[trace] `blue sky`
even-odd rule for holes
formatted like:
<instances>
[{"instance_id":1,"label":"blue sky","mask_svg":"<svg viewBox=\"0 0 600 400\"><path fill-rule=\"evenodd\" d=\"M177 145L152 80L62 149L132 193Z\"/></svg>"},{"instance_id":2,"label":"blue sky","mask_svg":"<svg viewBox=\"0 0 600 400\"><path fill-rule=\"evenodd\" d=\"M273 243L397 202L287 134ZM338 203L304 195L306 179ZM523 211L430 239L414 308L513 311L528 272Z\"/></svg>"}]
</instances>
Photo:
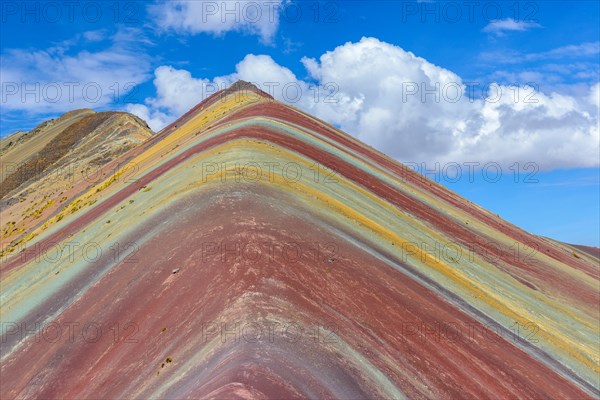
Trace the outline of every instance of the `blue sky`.
<instances>
[{"instance_id":1,"label":"blue sky","mask_svg":"<svg viewBox=\"0 0 600 400\"><path fill-rule=\"evenodd\" d=\"M156 131L216 89L239 79L252 81L275 97L311 112L397 159L440 174L436 180L486 208L529 231L568 242L599 246L600 236L600 197L598 120L600 47L599 1L505 1L497 2L439 1L274 1L68 2L2 2L0 35L1 135L29 129L44 120L76 108L129 110L146 119ZM498 181L487 176L497 168L503 173ZM472 180L467 172L471 165L476 173Z\"/></svg>"}]
</instances>

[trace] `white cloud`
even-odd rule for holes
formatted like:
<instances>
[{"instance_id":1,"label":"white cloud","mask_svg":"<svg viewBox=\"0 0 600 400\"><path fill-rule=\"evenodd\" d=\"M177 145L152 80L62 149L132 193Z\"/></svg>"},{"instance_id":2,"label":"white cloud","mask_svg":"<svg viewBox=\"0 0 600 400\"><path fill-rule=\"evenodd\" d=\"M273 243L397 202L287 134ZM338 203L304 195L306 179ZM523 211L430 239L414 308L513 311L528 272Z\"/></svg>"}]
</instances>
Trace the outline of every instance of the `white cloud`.
<instances>
[{"instance_id":1,"label":"white cloud","mask_svg":"<svg viewBox=\"0 0 600 400\"><path fill-rule=\"evenodd\" d=\"M99 31L86 32L52 47L45 49L7 49L1 56L0 71L2 94L0 101L4 112L24 112L34 114L65 112L77 108L97 108L119 101L137 85L149 78L150 60L140 49L138 45L130 45L135 37L138 44L143 39L137 29L122 29L110 38L107 46L103 49L70 51L72 47L84 48L92 43L96 46L100 46L105 37L103 32Z\"/></svg>"},{"instance_id":2,"label":"white cloud","mask_svg":"<svg viewBox=\"0 0 600 400\"><path fill-rule=\"evenodd\" d=\"M82 36L87 40L90 42L98 42L103 40L106 39L106 32L102 30L96 30L94 31L89 31L83 32Z\"/></svg>"},{"instance_id":3,"label":"white cloud","mask_svg":"<svg viewBox=\"0 0 600 400\"><path fill-rule=\"evenodd\" d=\"M154 84L157 90L157 98L148 101L153 108L166 108L172 113L176 115L180 115L188 111L191 107L204 98L203 93L208 80L204 79L194 79L188 71L182 70L176 70L175 68L167 66L161 66L155 70L155 75Z\"/></svg>"},{"instance_id":4,"label":"white cloud","mask_svg":"<svg viewBox=\"0 0 600 400\"><path fill-rule=\"evenodd\" d=\"M348 42L322 55L318 60L305 57L302 61L312 81L299 80L289 69L279 65L269 56L249 54L237 65L234 73L209 79L194 78L188 71L162 66L155 71L156 98L148 99L141 112L164 125L182 114L206 96L212 84L221 88L239 79L255 82L264 90L275 89L272 93L278 99L290 102L296 96L282 91L285 86L299 88L304 95L293 104L329 122L395 158L408 162L480 162L497 162L505 166L517 163L536 162L542 170L563 167L587 167L599 165L600 138L598 128L599 84L587 88L585 95L575 96L562 93L542 93L531 88L491 85L487 98L473 98L467 95L467 88L461 77L452 72L391 44L372 38L364 38L355 43ZM337 88L334 98L337 102L328 102L323 88ZM315 95L314 83L320 84L319 96ZM278 82L275 86L267 82Z\"/></svg>"},{"instance_id":5,"label":"white cloud","mask_svg":"<svg viewBox=\"0 0 600 400\"><path fill-rule=\"evenodd\" d=\"M249 54L240 62L236 66L236 72L228 75L215 77L211 79L201 78L203 79L194 78L189 71L175 68L171 66L160 66L155 71L154 83L157 97L146 99L146 105L134 104L127 105L126 109L144 119L149 118L148 123L153 130L159 130L186 112L202 100L219 90L227 87L239 79L254 82L265 91L269 91L269 86L281 86L287 83L295 83L300 82L290 70L277 64L271 57L264 55L258 55ZM281 90L272 90L274 96L279 100L286 101ZM305 93L307 85L301 81Z\"/></svg>"},{"instance_id":6,"label":"white cloud","mask_svg":"<svg viewBox=\"0 0 600 400\"><path fill-rule=\"evenodd\" d=\"M435 162L494 161L502 164L535 161L543 168L598 165L599 138L598 133L598 107L585 98L581 99L555 93L545 94L529 88L492 85L487 99L470 100L463 80L455 74L396 46L371 38L363 38L359 43L347 43L321 56L319 60L304 61L310 73L321 82L337 82L343 95L362 100L360 110L351 117L344 116L335 121L345 130L372 145L401 160ZM335 109L338 105L328 105Z\"/></svg>"},{"instance_id":7,"label":"white cloud","mask_svg":"<svg viewBox=\"0 0 600 400\"><path fill-rule=\"evenodd\" d=\"M492 63L515 64L534 61L547 60L553 60L564 61L566 59L570 61L583 58L596 57L600 54L600 42L587 42L576 45L568 45L541 52L531 53L523 53L516 51L508 51L504 50L500 51L485 52L481 54L481 59Z\"/></svg>"},{"instance_id":8,"label":"white cloud","mask_svg":"<svg viewBox=\"0 0 600 400\"><path fill-rule=\"evenodd\" d=\"M589 103L595 105L596 108L600 109L600 83L596 83L590 90L589 99L588 98Z\"/></svg>"},{"instance_id":9,"label":"white cloud","mask_svg":"<svg viewBox=\"0 0 600 400\"><path fill-rule=\"evenodd\" d=\"M150 13L159 29L165 31L174 31L180 34L188 34L209 33L219 36L230 31L239 31L260 36L264 42L270 42L278 29L279 21L279 12L282 0L259 1L241 0L225 2L207 1L172 0L159 3L150 7Z\"/></svg>"},{"instance_id":10,"label":"white cloud","mask_svg":"<svg viewBox=\"0 0 600 400\"><path fill-rule=\"evenodd\" d=\"M596 56L600 53L600 42L588 42L577 45L569 45L560 47L544 52L529 54L525 56L525 60L550 59L561 59L566 56L573 57Z\"/></svg>"},{"instance_id":11,"label":"white cloud","mask_svg":"<svg viewBox=\"0 0 600 400\"><path fill-rule=\"evenodd\" d=\"M541 25L536 22L532 21L518 21L511 18L502 19L494 20L490 21L483 29L484 32L493 33L499 36L503 35L506 31L526 31L535 28L541 27Z\"/></svg>"},{"instance_id":12,"label":"white cloud","mask_svg":"<svg viewBox=\"0 0 600 400\"><path fill-rule=\"evenodd\" d=\"M135 115L143 119L147 123L149 127L157 132L159 129L155 128L161 128L165 126L173 119L167 115L159 110L147 106L142 104L128 104L125 108L126 111Z\"/></svg>"},{"instance_id":13,"label":"white cloud","mask_svg":"<svg viewBox=\"0 0 600 400\"><path fill-rule=\"evenodd\" d=\"M592 86L598 81L599 67L597 60L600 53L600 42L588 42L575 45L569 45L538 52L526 52L501 50L485 52L479 56L482 79L509 84L530 84L535 86L544 93L558 92L576 97L586 97L590 86ZM512 65L507 69L502 69L501 64Z\"/></svg>"}]
</instances>

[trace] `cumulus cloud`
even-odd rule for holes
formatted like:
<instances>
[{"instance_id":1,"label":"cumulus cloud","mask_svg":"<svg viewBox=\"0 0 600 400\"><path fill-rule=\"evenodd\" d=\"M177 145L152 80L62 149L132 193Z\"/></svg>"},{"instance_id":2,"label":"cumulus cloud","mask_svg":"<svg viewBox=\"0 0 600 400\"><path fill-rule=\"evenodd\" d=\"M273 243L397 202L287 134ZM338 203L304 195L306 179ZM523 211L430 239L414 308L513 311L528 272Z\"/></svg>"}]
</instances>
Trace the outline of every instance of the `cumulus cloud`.
<instances>
[{"instance_id":1,"label":"cumulus cloud","mask_svg":"<svg viewBox=\"0 0 600 400\"><path fill-rule=\"evenodd\" d=\"M484 32L492 33L500 36L504 34L508 31L526 31L535 28L541 27L541 25L536 22L532 21L519 21L512 18L507 18L505 19L499 19L490 21L483 29Z\"/></svg>"},{"instance_id":2,"label":"cumulus cloud","mask_svg":"<svg viewBox=\"0 0 600 400\"><path fill-rule=\"evenodd\" d=\"M147 99L144 104L129 104L125 109L145 119L154 130L159 130L207 97L239 80L254 82L262 89L272 94L279 100L284 101L288 99L283 90L275 90L275 87L280 87L288 83L301 84L304 89L308 85L298 80L290 70L277 64L270 56L249 54L236 65L236 71L232 74L215 77L211 79L201 78L194 78L189 71L175 68L171 66L160 66L154 71L155 76L153 82L156 89L156 97Z\"/></svg>"},{"instance_id":3,"label":"cumulus cloud","mask_svg":"<svg viewBox=\"0 0 600 400\"><path fill-rule=\"evenodd\" d=\"M125 98L129 102L136 100L134 96L128 96L136 86L150 77L150 58L139 51L139 45L132 45L134 36L137 43L143 42L141 33L135 29L122 29L109 38L103 31L86 32L52 47L45 49L7 49L0 57L0 72L2 92L1 101L4 112L22 112L35 114L65 112L77 108L97 108L121 101ZM92 43L99 49L71 51L74 47L87 46ZM102 48L104 41L109 42Z\"/></svg>"},{"instance_id":4,"label":"cumulus cloud","mask_svg":"<svg viewBox=\"0 0 600 400\"><path fill-rule=\"evenodd\" d=\"M293 104L335 125L389 155L406 162L480 162L497 162L505 166L515 163L535 162L543 169L566 167L587 167L599 165L600 138L598 129L599 85L588 87L584 96L576 96L556 92L546 93L527 87L493 84L487 87L465 82L460 76L396 46L373 38L364 38L356 43L348 42L322 55L318 59L302 58L309 77L305 80L299 79L292 71L278 64L270 56L249 54L238 64L232 74L209 78L195 78L187 71L164 66L155 71L156 97L147 100L144 105L129 106L131 111L150 118L154 128L160 128L180 115L215 90L214 86L222 88L238 79L251 81L280 100Z\"/></svg>"},{"instance_id":5,"label":"cumulus cloud","mask_svg":"<svg viewBox=\"0 0 600 400\"><path fill-rule=\"evenodd\" d=\"M485 84L468 87L461 77L424 59L393 45L371 38L363 38L359 43L347 43L321 56L319 60L304 60L311 75L321 82L336 82L346 97L362 100L360 110L351 116L342 117L333 121L366 142L403 161L478 162L494 161L504 164L534 161L544 168L598 165L598 107L585 97L580 99L556 93L545 94L532 88L491 85L484 97L467 96L471 92L482 91ZM340 105L328 104L335 109Z\"/></svg>"},{"instance_id":6,"label":"cumulus cloud","mask_svg":"<svg viewBox=\"0 0 600 400\"><path fill-rule=\"evenodd\" d=\"M219 36L230 31L238 31L257 35L265 42L270 42L278 29L279 21L279 11L282 0L261 1L241 0L228 2L176 0L172 0L159 3L150 7L150 13L153 17L157 27L163 31L173 31L179 34L190 34L207 33Z\"/></svg>"}]
</instances>

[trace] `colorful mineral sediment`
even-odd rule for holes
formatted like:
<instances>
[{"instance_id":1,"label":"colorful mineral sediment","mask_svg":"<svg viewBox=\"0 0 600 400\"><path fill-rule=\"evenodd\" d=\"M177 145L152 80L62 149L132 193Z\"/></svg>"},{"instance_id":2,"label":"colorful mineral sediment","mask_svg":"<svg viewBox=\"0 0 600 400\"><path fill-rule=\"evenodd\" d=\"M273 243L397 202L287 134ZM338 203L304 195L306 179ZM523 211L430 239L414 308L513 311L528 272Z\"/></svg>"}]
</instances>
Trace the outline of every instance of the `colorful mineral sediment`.
<instances>
[{"instance_id":1,"label":"colorful mineral sediment","mask_svg":"<svg viewBox=\"0 0 600 400\"><path fill-rule=\"evenodd\" d=\"M229 89L211 96L158 134L144 136L121 154L109 154L94 180L76 175L62 194L42 176L27 184L47 186L56 200L40 212L50 197L33 202L34 190L23 191L23 181L6 193L1 214L0 316L2 321L1 398L116 398L131 399L188 398L291 399L295 398L592 399L599 397L599 266L595 253L534 236L492 214L333 127L240 81ZM83 137L73 145L84 155Z\"/></svg>"}]
</instances>

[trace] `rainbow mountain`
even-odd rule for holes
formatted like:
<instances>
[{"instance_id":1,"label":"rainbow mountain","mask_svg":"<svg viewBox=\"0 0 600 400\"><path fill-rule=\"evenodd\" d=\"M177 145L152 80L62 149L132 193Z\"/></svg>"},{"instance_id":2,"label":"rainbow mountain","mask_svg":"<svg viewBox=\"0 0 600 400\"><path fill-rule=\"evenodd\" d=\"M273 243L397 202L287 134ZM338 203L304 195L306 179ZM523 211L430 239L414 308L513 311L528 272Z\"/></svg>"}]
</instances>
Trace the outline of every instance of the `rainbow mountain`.
<instances>
[{"instance_id":1,"label":"rainbow mountain","mask_svg":"<svg viewBox=\"0 0 600 400\"><path fill-rule=\"evenodd\" d=\"M125 113L72 112L29 134L19 133L1 140L0 151L4 163L0 204L0 316L3 334L0 355L0 398L279 399L309 398L368 399L485 399L594 399L600 395L599 259L593 250L571 246L527 233L341 131L241 81L209 97L162 131L153 134L142 120Z\"/></svg>"}]
</instances>

